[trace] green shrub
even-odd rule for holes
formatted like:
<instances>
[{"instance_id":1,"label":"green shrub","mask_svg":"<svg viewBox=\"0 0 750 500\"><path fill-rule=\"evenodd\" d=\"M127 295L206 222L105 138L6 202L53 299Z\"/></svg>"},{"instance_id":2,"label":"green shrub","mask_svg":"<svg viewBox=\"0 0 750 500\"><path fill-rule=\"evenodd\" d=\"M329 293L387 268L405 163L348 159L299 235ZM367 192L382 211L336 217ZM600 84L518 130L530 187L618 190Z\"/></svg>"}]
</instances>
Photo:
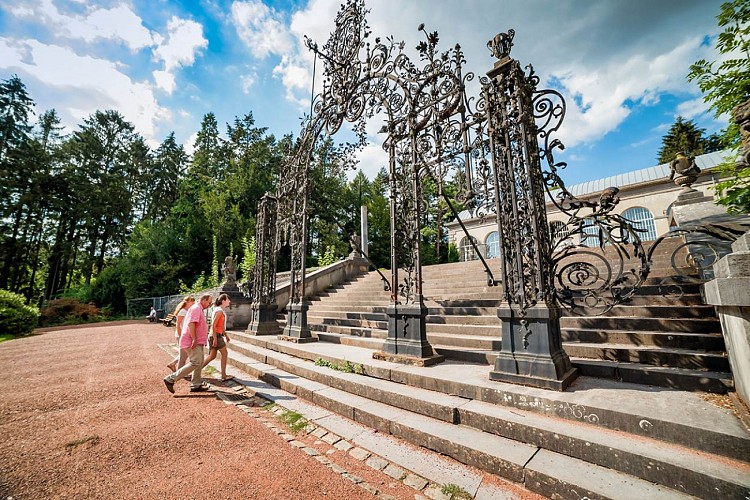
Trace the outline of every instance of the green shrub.
<instances>
[{"instance_id":1,"label":"green shrub","mask_svg":"<svg viewBox=\"0 0 750 500\"><path fill-rule=\"evenodd\" d=\"M339 260L336 255L334 246L327 246L325 252L323 256L319 257L318 264L321 268L335 263Z\"/></svg>"},{"instance_id":2,"label":"green shrub","mask_svg":"<svg viewBox=\"0 0 750 500\"><path fill-rule=\"evenodd\" d=\"M77 324L103 320L100 309L93 304L85 304L76 299L68 298L51 300L41 311L40 325L45 326L49 326L63 324Z\"/></svg>"},{"instance_id":3,"label":"green shrub","mask_svg":"<svg viewBox=\"0 0 750 500\"><path fill-rule=\"evenodd\" d=\"M25 304L25 298L21 295L4 290L0 290L0 333L18 336L29 334L36 327L39 316L39 311L36 307L30 306Z\"/></svg>"}]
</instances>

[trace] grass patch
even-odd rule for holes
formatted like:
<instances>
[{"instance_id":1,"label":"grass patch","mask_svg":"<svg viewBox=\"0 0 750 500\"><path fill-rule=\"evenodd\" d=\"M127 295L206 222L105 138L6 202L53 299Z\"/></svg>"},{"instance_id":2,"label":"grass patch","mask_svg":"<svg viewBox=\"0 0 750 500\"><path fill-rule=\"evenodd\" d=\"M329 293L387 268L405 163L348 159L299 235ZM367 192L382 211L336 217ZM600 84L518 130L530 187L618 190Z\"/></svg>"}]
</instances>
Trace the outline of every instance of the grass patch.
<instances>
[{"instance_id":1,"label":"grass patch","mask_svg":"<svg viewBox=\"0 0 750 500\"><path fill-rule=\"evenodd\" d=\"M208 375L209 376L211 376L219 372L218 371L218 370L212 366L211 365L207 365L207 366L203 368L202 373L204 373Z\"/></svg>"},{"instance_id":2,"label":"grass patch","mask_svg":"<svg viewBox=\"0 0 750 500\"><path fill-rule=\"evenodd\" d=\"M441 492L452 500L471 500L472 496L465 490L459 486L455 484L450 483L442 486Z\"/></svg>"},{"instance_id":3,"label":"grass patch","mask_svg":"<svg viewBox=\"0 0 750 500\"><path fill-rule=\"evenodd\" d=\"M296 412L292 411L286 411L281 415L280 419L290 427L290 428L295 434L302 430L307 424L308 422L302 415Z\"/></svg>"},{"instance_id":4,"label":"grass patch","mask_svg":"<svg viewBox=\"0 0 750 500\"><path fill-rule=\"evenodd\" d=\"M273 402L270 402L262 406L262 410L263 409L267 411L270 411L277 405Z\"/></svg>"},{"instance_id":5,"label":"grass patch","mask_svg":"<svg viewBox=\"0 0 750 500\"><path fill-rule=\"evenodd\" d=\"M65 448L69 451L71 451L77 447L86 444L88 444L89 449L90 448L96 445L100 442L100 436L86 436L86 437L74 440L66 443Z\"/></svg>"},{"instance_id":6,"label":"grass patch","mask_svg":"<svg viewBox=\"0 0 750 500\"><path fill-rule=\"evenodd\" d=\"M16 336L9 334L0 334L0 342L1 342L17 338Z\"/></svg>"},{"instance_id":7,"label":"grass patch","mask_svg":"<svg viewBox=\"0 0 750 500\"><path fill-rule=\"evenodd\" d=\"M326 360L322 358L318 358L314 361L316 366L323 366L339 371L347 373L364 374L364 368L362 364L356 363L352 363L345 359L342 363L337 363Z\"/></svg>"}]
</instances>

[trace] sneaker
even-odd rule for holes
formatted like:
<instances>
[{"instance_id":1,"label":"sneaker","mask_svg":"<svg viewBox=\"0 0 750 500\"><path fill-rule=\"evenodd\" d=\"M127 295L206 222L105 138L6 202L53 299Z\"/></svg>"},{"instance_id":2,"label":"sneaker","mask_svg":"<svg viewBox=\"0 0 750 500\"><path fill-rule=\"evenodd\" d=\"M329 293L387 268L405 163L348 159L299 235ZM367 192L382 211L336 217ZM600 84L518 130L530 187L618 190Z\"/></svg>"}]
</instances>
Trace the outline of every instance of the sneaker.
<instances>
[{"instance_id":1,"label":"sneaker","mask_svg":"<svg viewBox=\"0 0 750 500\"><path fill-rule=\"evenodd\" d=\"M168 378L164 378L163 380L169 392L174 394L174 382L169 380Z\"/></svg>"},{"instance_id":2,"label":"sneaker","mask_svg":"<svg viewBox=\"0 0 750 500\"><path fill-rule=\"evenodd\" d=\"M206 383L201 384L203 385L192 387L190 388L190 392L204 392L210 390L210 385Z\"/></svg>"}]
</instances>

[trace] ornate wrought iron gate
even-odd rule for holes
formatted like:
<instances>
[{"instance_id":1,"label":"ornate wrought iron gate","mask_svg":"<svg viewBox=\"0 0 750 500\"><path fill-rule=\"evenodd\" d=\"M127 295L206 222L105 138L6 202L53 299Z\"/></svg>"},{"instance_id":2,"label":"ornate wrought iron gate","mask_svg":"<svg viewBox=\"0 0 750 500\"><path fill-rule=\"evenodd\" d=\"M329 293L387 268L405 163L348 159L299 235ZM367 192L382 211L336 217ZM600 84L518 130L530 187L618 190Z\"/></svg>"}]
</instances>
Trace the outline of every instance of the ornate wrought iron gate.
<instances>
[{"instance_id":1,"label":"ornate wrought iron gate","mask_svg":"<svg viewBox=\"0 0 750 500\"><path fill-rule=\"evenodd\" d=\"M496 280L489 266L483 261L490 286L502 283L504 300L497 312L502 321L502 348L490 378L562 390L576 375L560 344L559 305L607 310L631 296L649 274L649 257L641 244L638 232L628 220L611 213L618 200L616 187L604 191L598 202L579 200L568 191L558 173L566 164L554 162L553 152L564 147L554 136L565 116L565 102L559 92L537 89L539 79L529 65L526 73L518 61L510 57L514 30L499 34L486 45L498 61L480 82L481 94L477 99L467 94L467 86L476 76L463 70L465 62L460 45L438 52L439 35L419 27L425 38L417 47L419 58L415 63L404 52L404 43L371 36L363 0L348 0L338 13L334 31L323 48L307 38L307 46L324 65L324 90L314 98L297 144L284 161L276 196L263 199L265 210L278 199L278 222L274 235L272 217L263 214L258 225L258 263L275 262L281 239L289 242L292 253L291 288L285 337L299 342L314 340L307 326L305 292L305 264L311 160L321 138L335 134L348 121L364 145L365 120L383 116L384 149L388 150L391 222L391 281L384 286L390 292L388 339L380 356L388 359L405 357L423 364L441 361L427 341L425 330L426 308L422 296L421 223L424 207L423 186L427 178L439 185L450 175L458 174L464 179L453 201L443 194L451 210L460 203L476 216L496 217L500 236L501 281ZM567 236L595 230L602 249L606 244L616 257L614 263L585 246L569 244L570 239L551 239L547 225L545 196L569 216ZM256 272L253 295L258 303L269 303L270 283L275 283L273 267L264 265Z\"/></svg>"}]
</instances>

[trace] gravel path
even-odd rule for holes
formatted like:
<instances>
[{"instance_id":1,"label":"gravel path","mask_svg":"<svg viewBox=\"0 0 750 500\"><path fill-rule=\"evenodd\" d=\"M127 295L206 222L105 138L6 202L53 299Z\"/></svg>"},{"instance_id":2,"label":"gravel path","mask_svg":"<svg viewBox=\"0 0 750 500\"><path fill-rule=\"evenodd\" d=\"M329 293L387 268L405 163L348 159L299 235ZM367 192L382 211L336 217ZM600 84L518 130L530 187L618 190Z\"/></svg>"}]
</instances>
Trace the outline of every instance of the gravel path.
<instances>
[{"instance_id":1,"label":"gravel path","mask_svg":"<svg viewBox=\"0 0 750 500\"><path fill-rule=\"evenodd\" d=\"M189 393L187 381L178 381L175 396L168 393L162 381L169 357L158 345L172 343L171 329L141 322L117 323L58 330L0 344L0 362L6 374L0 396L0 498L120 498L303 499L416 498L414 489L304 431L291 437L291 430L269 411L261 407L266 401L255 397L245 410L224 402L213 393ZM219 391L236 394L217 379L208 379ZM504 498L531 498L509 485L513 493Z\"/></svg>"}]
</instances>

